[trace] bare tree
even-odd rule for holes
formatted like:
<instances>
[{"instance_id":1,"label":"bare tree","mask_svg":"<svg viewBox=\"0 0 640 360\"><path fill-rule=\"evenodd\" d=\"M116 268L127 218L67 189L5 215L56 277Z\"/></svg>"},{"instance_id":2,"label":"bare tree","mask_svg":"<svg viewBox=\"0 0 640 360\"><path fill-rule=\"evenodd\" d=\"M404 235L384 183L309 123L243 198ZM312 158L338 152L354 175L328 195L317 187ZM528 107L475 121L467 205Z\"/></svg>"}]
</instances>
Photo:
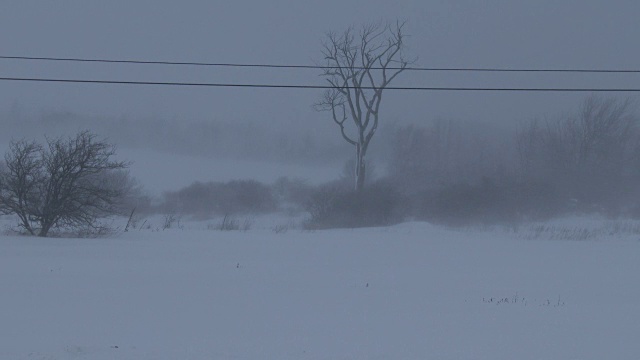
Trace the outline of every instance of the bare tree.
<instances>
[{"instance_id":1,"label":"bare tree","mask_svg":"<svg viewBox=\"0 0 640 360\"><path fill-rule=\"evenodd\" d=\"M562 192L582 202L600 203L608 199L624 197L622 191L633 187L636 165L638 161L638 133L637 128L638 120L633 111L633 103L629 100L619 100L615 98L603 98L596 96L590 96L584 100L577 114L554 121L548 121L544 124L534 120L518 134L518 150L521 162L522 176L526 178L540 178L549 183L557 184Z\"/></svg>"},{"instance_id":2,"label":"bare tree","mask_svg":"<svg viewBox=\"0 0 640 360\"><path fill-rule=\"evenodd\" d=\"M391 144L389 151L388 166L390 177L406 193L421 193L438 190L447 185L464 183L475 184L486 178L496 179L505 177L510 171L512 161L510 156L512 143L506 139L505 133L499 129L485 124L481 125L441 119L435 121L429 126L417 126L413 125L396 128L392 135L388 140Z\"/></svg>"},{"instance_id":3,"label":"bare tree","mask_svg":"<svg viewBox=\"0 0 640 360\"><path fill-rule=\"evenodd\" d=\"M41 155L42 147L34 142L19 141L11 143L9 150L5 156L5 163L4 168L0 174L0 213L17 215L20 221L20 226L30 234L35 235L35 231L31 223L31 215L34 210L33 206L38 202L39 194L39 187L43 180Z\"/></svg>"},{"instance_id":4,"label":"bare tree","mask_svg":"<svg viewBox=\"0 0 640 360\"><path fill-rule=\"evenodd\" d=\"M615 165L625 161L633 138L637 120L633 113L630 100L620 101L614 98L603 99L597 96L590 96L583 101L579 111L576 115L555 121L546 120L546 127L540 125L537 120L533 120L518 135L519 154L524 167L532 162L536 156L543 157L542 162L547 166L554 166L563 170L592 166L605 167Z\"/></svg>"},{"instance_id":5,"label":"bare tree","mask_svg":"<svg viewBox=\"0 0 640 360\"><path fill-rule=\"evenodd\" d=\"M399 22L394 25L374 24L363 26L358 35L351 27L341 35L329 32L323 46L323 54L326 61L326 68L322 74L331 86L324 94L321 100L315 104L316 111L331 111L333 121L339 126L343 139L354 146L356 151L355 182L355 189L360 190L364 187L366 170L365 158L370 142L378 128L380 106L384 89L411 63L403 56L404 40L406 36L403 31L404 23ZM347 128L349 118L356 131L350 132Z\"/></svg>"},{"instance_id":6,"label":"bare tree","mask_svg":"<svg viewBox=\"0 0 640 360\"><path fill-rule=\"evenodd\" d=\"M12 143L9 151L5 157L7 170L0 175L0 207L4 213L14 213L20 218L20 227L30 234L45 237L53 227L67 227L71 228L84 226L95 227L98 219L102 216L113 214L117 209L118 202L127 192L129 183L122 171L127 167L128 163L112 160L115 150L114 146L102 140L98 140L96 135L86 131L78 134L73 138L47 139L47 146L41 146L33 142L20 141Z\"/></svg>"}]
</instances>

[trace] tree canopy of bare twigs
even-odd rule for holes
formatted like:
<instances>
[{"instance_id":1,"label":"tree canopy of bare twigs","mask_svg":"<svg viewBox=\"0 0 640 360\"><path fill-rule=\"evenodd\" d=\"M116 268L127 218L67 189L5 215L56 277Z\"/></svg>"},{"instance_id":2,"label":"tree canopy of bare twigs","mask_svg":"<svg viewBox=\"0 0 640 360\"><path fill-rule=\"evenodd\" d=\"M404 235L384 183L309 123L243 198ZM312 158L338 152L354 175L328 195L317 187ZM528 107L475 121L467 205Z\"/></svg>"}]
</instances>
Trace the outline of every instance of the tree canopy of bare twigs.
<instances>
[{"instance_id":1,"label":"tree canopy of bare twigs","mask_svg":"<svg viewBox=\"0 0 640 360\"><path fill-rule=\"evenodd\" d=\"M45 146L24 140L12 142L5 156L5 168L0 174L0 211L6 214L16 214L19 219L19 226L29 234L45 237L53 227L94 227L100 217L114 213L117 209L118 202L128 190L130 183L124 169L129 165L125 162L111 160L115 153L115 147L107 142L100 140L92 133L86 131L78 134L73 138L48 139Z\"/></svg>"},{"instance_id":2,"label":"tree canopy of bare twigs","mask_svg":"<svg viewBox=\"0 0 640 360\"><path fill-rule=\"evenodd\" d=\"M332 86L314 106L316 110L330 112L334 121L339 127L343 139L356 148L355 190L360 190L364 187L366 170L365 157L371 140L378 129L380 109L384 89L413 61L407 60L403 53L406 35L403 30L405 23L399 22L392 25L378 23L363 26L358 33L352 27L340 34L328 33L323 44L323 52L326 67L321 75Z\"/></svg>"}]
</instances>

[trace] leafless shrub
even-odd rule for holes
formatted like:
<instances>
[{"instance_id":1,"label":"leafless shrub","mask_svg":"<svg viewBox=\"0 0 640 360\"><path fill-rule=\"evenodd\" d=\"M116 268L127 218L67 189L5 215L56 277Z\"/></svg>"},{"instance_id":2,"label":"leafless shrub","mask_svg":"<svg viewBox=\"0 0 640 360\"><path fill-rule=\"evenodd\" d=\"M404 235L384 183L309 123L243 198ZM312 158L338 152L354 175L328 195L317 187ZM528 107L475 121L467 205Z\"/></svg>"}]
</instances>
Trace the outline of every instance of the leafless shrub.
<instances>
[{"instance_id":1,"label":"leafless shrub","mask_svg":"<svg viewBox=\"0 0 640 360\"><path fill-rule=\"evenodd\" d=\"M360 190L351 190L340 184L331 184L320 187L307 203L307 210L311 217L304 226L309 229L338 228L348 228L382 226L392 225L403 220L405 212L403 197L393 186L382 182L376 182Z\"/></svg>"},{"instance_id":2,"label":"leafless shrub","mask_svg":"<svg viewBox=\"0 0 640 360\"><path fill-rule=\"evenodd\" d=\"M561 225L539 224L531 225L521 232L520 237L529 240L541 239L548 240L582 241L591 240L599 240L615 238L636 238L640 233L640 223L634 221L612 220L594 224L590 226L579 226Z\"/></svg>"},{"instance_id":3,"label":"leafless shrub","mask_svg":"<svg viewBox=\"0 0 640 360\"><path fill-rule=\"evenodd\" d=\"M285 233L288 232L291 226L291 225L287 223L288 224L279 224L272 227L272 231L277 234Z\"/></svg>"},{"instance_id":4,"label":"leafless shrub","mask_svg":"<svg viewBox=\"0 0 640 360\"><path fill-rule=\"evenodd\" d=\"M214 227L215 230L224 231L233 231L240 230L240 224L238 220L230 217L231 216L225 215L221 221Z\"/></svg>"},{"instance_id":5,"label":"leafless shrub","mask_svg":"<svg viewBox=\"0 0 640 360\"><path fill-rule=\"evenodd\" d=\"M171 214L165 214L163 218L162 229L163 231L168 229L175 228L175 227L180 228L180 217L173 213L169 213Z\"/></svg>"},{"instance_id":6,"label":"leafless shrub","mask_svg":"<svg viewBox=\"0 0 640 360\"><path fill-rule=\"evenodd\" d=\"M29 234L46 237L53 228L69 229L100 228L99 218L120 212L119 203L129 189L130 180L127 173L123 171L129 164L111 159L115 154L115 147L88 131L84 131L71 138L47 139L46 146L22 140L12 142L9 151L5 156L6 168L0 175L0 211L6 214L16 214L19 219L19 226Z\"/></svg>"},{"instance_id":7,"label":"leafless shrub","mask_svg":"<svg viewBox=\"0 0 640 360\"><path fill-rule=\"evenodd\" d=\"M271 187L274 199L277 201L281 210L285 210L292 214L298 213L304 209L304 206L314 191L314 187L306 182L308 181L297 179L291 179L286 177L278 178Z\"/></svg>"},{"instance_id":8,"label":"leafless shrub","mask_svg":"<svg viewBox=\"0 0 640 360\"><path fill-rule=\"evenodd\" d=\"M241 231L247 231L251 229L254 223L254 221L253 220L249 218L245 218L242 223L241 227L240 228Z\"/></svg>"},{"instance_id":9,"label":"leafless shrub","mask_svg":"<svg viewBox=\"0 0 640 360\"><path fill-rule=\"evenodd\" d=\"M204 219L217 215L230 214L254 214L272 212L278 207L269 187L256 181L250 180L235 180L224 183L220 182L197 182L175 192L169 192L164 195L164 202L159 207L161 212L176 211L182 214L189 215Z\"/></svg>"},{"instance_id":10,"label":"leafless shrub","mask_svg":"<svg viewBox=\"0 0 640 360\"><path fill-rule=\"evenodd\" d=\"M206 227L210 230L225 231L247 231L251 229L253 225L253 220L249 218L245 218L242 223L236 218L234 218L226 214L217 224L210 224Z\"/></svg>"}]
</instances>

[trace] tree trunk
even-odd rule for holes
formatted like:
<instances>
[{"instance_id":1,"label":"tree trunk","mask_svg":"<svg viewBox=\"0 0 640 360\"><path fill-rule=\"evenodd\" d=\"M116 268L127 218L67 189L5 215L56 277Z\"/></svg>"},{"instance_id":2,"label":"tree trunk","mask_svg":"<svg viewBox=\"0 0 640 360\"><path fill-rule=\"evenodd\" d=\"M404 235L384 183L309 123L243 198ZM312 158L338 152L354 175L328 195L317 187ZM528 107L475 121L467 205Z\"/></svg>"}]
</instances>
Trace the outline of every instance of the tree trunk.
<instances>
[{"instance_id":1,"label":"tree trunk","mask_svg":"<svg viewBox=\"0 0 640 360\"><path fill-rule=\"evenodd\" d=\"M47 223L43 223L41 228L38 234L38 237L47 237L48 233L50 230L52 226L52 224Z\"/></svg>"},{"instance_id":2,"label":"tree trunk","mask_svg":"<svg viewBox=\"0 0 640 360\"><path fill-rule=\"evenodd\" d=\"M362 149L361 145L359 143L356 148L356 155L355 178L355 190L360 191L364 188L366 173L366 167L364 155L366 153Z\"/></svg>"}]
</instances>

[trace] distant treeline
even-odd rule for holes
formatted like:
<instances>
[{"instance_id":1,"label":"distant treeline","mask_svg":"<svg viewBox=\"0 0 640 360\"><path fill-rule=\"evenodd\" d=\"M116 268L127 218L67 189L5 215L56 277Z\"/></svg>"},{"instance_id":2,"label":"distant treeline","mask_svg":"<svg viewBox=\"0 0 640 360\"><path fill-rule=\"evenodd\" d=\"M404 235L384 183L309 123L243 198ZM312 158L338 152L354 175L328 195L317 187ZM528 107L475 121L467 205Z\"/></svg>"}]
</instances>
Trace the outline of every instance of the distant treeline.
<instances>
[{"instance_id":1,"label":"distant treeline","mask_svg":"<svg viewBox=\"0 0 640 360\"><path fill-rule=\"evenodd\" d=\"M376 163L370 162L368 170L378 169L363 192L354 191L353 159L346 162L342 178L320 186L313 186L303 181L283 178L272 184L264 184L251 180L199 183L164 194L161 199L147 199L141 196L130 201L141 211L161 213L177 213L203 218L233 214L266 213L278 211L305 212L310 216L307 226L314 228L386 225L409 219L418 219L451 224L500 223L543 219L570 213L597 213L609 216L640 216L640 135L639 120L630 101L590 96L570 115L526 121L514 132L494 126L443 120L419 125L383 127L376 145ZM310 131L245 124L158 122L151 120L133 121L113 119L104 122L94 119L96 126L104 126L104 135L111 136L121 145L133 144L171 151L295 161L325 161L348 158L352 151L335 136L333 140L317 136ZM11 125L28 132L34 125L45 131L72 127L84 120L71 114L55 114L23 121L15 113Z\"/></svg>"},{"instance_id":2,"label":"distant treeline","mask_svg":"<svg viewBox=\"0 0 640 360\"><path fill-rule=\"evenodd\" d=\"M284 179L267 186L250 180L225 183L197 183L175 192L167 193L156 211L177 211L202 217L231 213L262 213L286 209L307 212L311 218L307 226L317 228L386 225L409 219L418 219L450 224L491 223L508 223L549 218L570 213L597 213L609 216L640 216L640 128L631 102L622 100L588 97L574 114L545 120L535 119L523 124L517 131L496 131L496 128L466 125L455 121L439 121L430 125L387 128L385 136L380 139L386 150L386 172L382 173L361 192L353 191L353 161L347 163L342 179L319 186L312 186L300 181Z\"/></svg>"},{"instance_id":3,"label":"distant treeline","mask_svg":"<svg viewBox=\"0 0 640 360\"><path fill-rule=\"evenodd\" d=\"M421 217L451 222L485 221L490 222L543 218L571 212L595 212L612 216L623 215L640 216L640 132L638 118L630 101L591 96L571 115L543 120L534 118L508 136L498 136L490 131L461 127L452 122L440 123L430 127L406 127L396 132L389 168L391 182L413 199L414 213Z\"/></svg>"}]
</instances>

